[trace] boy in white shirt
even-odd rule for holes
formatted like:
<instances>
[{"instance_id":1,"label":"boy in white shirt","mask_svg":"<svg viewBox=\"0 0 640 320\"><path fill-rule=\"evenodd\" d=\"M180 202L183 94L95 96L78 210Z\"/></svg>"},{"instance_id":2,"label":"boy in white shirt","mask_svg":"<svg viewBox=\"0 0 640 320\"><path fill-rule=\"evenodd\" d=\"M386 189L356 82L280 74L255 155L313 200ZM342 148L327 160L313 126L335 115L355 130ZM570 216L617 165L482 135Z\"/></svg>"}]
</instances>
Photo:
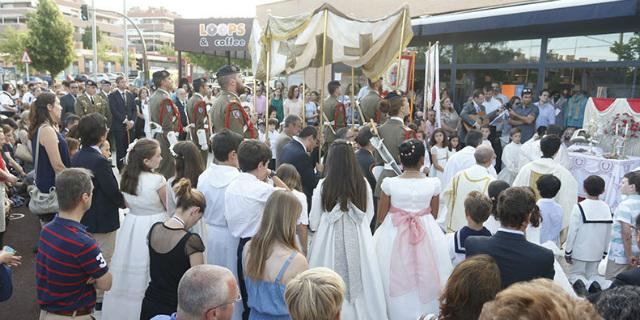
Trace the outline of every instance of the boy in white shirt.
<instances>
[{"instance_id":1,"label":"boy in white shirt","mask_svg":"<svg viewBox=\"0 0 640 320\"><path fill-rule=\"evenodd\" d=\"M565 245L565 260L570 265L567 276L577 292L584 293L587 287L591 293L600 291L601 285L597 282L602 281L598 274L598 266L600 262L607 254L613 220L610 208L606 203L598 198L605 191L605 182L600 176L592 175L583 180L583 188L587 194L587 198L574 206L570 218L567 239Z\"/></svg>"},{"instance_id":2,"label":"boy in white shirt","mask_svg":"<svg viewBox=\"0 0 640 320\"><path fill-rule=\"evenodd\" d=\"M488 139L490 135L491 132L490 125L483 125L480 129L480 131L482 134L483 139L481 145L484 145L489 147L493 149L491 143Z\"/></svg>"},{"instance_id":3,"label":"boy in white shirt","mask_svg":"<svg viewBox=\"0 0 640 320\"><path fill-rule=\"evenodd\" d=\"M492 201L485 195L478 191L472 191L467 196L464 202L465 216L468 224L454 233L447 233L447 239L449 246L449 251L453 266L457 265L464 260L466 255L465 242L468 237L473 236L485 236L489 237L493 234L483 226L484 222L488 219L492 209Z\"/></svg>"},{"instance_id":4,"label":"boy in white shirt","mask_svg":"<svg viewBox=\"0 0 640 320\"><path fill-rule=\"evenodd\" d=\"M541 198L536 202L539 208L542 221L539 227L534 227L530 225L527 231L527 240L540 244L550 241L559 247L559 239L563 221L563 209L554 199L561 187L561 182L556 176L549 174L540 176L536 183L537 190Z\"/></svg>"},{"instance_id":5,"label":"boy in white shirt","mask_svg":"<svg viewBox=\"0 0 640 320\"><path fill-rule=\"evenodd\" d=\"M248 313L249 309L246 303L247 298L242 267L242 254L245 244L255 235L260 224L266 202L273 192L280 188L289 189L278 177L272 175L272 171L268 169L268 164L271 159L271 150L265 143L255 140L244 140L238 148L238 162L241 173L228 185L225 194L225 216L231 235L240 239L237 251L237 262L238 280L244 306L244 313Z\"/></svg>"}]
</instances>

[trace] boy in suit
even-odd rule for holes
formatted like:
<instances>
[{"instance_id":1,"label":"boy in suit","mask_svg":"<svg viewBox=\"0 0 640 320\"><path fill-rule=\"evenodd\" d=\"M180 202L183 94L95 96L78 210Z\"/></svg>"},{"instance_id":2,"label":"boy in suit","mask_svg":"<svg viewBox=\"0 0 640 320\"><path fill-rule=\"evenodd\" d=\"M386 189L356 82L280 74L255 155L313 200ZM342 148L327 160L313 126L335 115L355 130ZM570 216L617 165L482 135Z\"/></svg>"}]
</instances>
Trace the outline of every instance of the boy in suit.
<instances>
[{"instance_id":1,"label":"boy in suit","mask_svg":"<svg viewBox=\"0 0 640 320\"><path fill-rule=\"evenodd\" d=\"M498 201L498 219L502 225L493 237L469 237L465 242L466 258L477 254L489 254L499 266L503 289L516 282L527 281L543 277L553 279L555 274L554 265L554 253L549 250L526 240L524 232L531 221L535 222L539 221L539 215L535 201L535 196L529 187L511 187L500 194Z\"/></svg>"}]
</instances>

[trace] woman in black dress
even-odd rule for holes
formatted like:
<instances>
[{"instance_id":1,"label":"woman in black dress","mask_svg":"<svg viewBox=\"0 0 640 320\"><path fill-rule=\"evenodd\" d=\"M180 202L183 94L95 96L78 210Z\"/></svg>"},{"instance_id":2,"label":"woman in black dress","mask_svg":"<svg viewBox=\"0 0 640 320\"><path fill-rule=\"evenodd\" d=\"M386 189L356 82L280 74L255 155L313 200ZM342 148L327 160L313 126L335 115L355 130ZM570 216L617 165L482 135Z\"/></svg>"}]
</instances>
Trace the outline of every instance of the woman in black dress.
<instances>
[{"instance_id":1,"label":"woman in black dress","mask_svg":"<svg viewBox=\"0 0 640 320\"><path fill-rule=\"evenodd\" d=\"M150 257L150 275L151 279L143 300L140 319L148 320L157 315L169 315L177 311L177 291L179 282L184 273L192 266L204 264L204 244L199 235L188 230L202 218L205 207L205 198L201 192L191 187L191 183L187 178L183 178L173 186L177 198L176 211L172 217L163 222L158 222L152 226L148 236L148 242Z\"/></svg>"}]
</instances>

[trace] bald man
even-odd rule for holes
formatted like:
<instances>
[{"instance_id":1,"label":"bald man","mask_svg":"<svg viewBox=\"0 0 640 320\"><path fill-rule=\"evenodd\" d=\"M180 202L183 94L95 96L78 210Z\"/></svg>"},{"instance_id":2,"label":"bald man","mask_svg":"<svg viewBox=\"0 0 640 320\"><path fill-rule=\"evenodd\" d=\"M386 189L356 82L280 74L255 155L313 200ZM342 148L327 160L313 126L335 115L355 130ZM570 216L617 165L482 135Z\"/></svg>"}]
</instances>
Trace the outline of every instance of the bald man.
<instances>
[{"instance_id":1,"label":"bald man","mask_svg":"<svg viewBox=\"0 0 640 320\"><path fill-rule=\"evenodd\" d=\"M485 146L480 146L475 149L474 156L476 164L468 168L455 174L444 191L442 197L447 208L447 215L445 221L446 232L455 232L466 225L464 202L468 194L472 191L478 191L486 195L490 183L495 180L494 176L491 171L493 161L496 159L496 155L491 147Z\"/></svg>"},{"instance_id":2,"label":"bald man","mask_svg":"<svg viewBox=\"0 0 640 320\"><path fill-rule=\"evenodd\" d=\"M177 312L171 315L159 315L152 318L155 320L195 320L208 319L231 320L234 310L239 298L239 292L236 281L231 271L223 267L205 264L192 267L184 274L179 283L177 292L178 298Z\"/></svg>"}]
</instances>

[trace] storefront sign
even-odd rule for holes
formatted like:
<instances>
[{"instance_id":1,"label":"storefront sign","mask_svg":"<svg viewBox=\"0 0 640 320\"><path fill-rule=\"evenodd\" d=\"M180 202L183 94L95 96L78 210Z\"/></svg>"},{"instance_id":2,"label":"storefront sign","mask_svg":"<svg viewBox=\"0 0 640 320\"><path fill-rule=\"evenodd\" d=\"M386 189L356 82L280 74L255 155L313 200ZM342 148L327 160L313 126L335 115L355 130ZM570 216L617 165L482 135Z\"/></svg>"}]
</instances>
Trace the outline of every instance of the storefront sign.
<instances>
[{"instance_id":1,"label":"storefront sign","mask_svg":"<svg viewBox=\"0 0 640 320\"><path fill-rule=\"evenodd\" d=\"M245 51L250 40L253 19L249 18L237 18L215 19L176 19L174 22L175 44L175 49L179 51L214 53L223 51Z\"/></svg>"}]
</instances>

